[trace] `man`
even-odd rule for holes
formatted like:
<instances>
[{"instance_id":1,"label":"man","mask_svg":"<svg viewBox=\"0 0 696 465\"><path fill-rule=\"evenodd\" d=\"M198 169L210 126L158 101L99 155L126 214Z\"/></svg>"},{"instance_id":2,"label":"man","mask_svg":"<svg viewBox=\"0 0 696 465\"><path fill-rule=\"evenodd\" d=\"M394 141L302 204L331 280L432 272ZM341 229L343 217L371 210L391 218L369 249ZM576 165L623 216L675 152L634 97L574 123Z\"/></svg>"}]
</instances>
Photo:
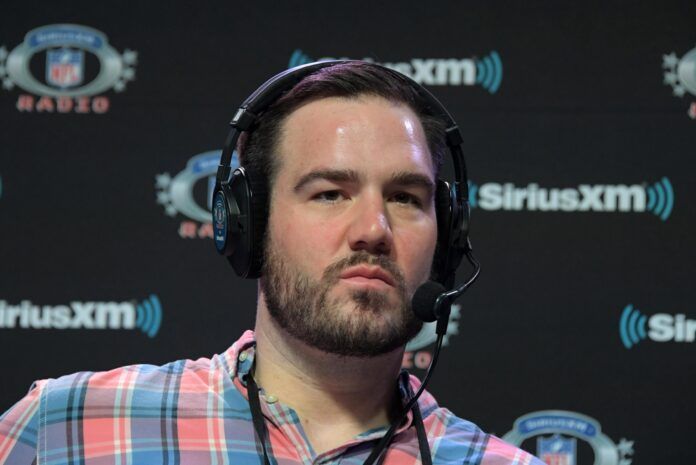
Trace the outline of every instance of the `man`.
<instances>
[{"instance_id":1,"label":"man","mask_svg":"<svg viewBox=\"0 0 696 465\"><path fill-rule=\"evenodd\" d=\"M247 332L231 348L209 360L181 361L162 366L132 366L101 373L84 373L37 382L28 395L0 419L0 464L63 463L100 464L336 463L362 464L420 383L399 375L405 344L422 326L411 310L410 301L417 287L430 277L438 236L434 197L444 138L442 123L428 114L413 87L396 73L372 64L351 62L322 69L302 80L262 115L253 130L245 134L238 147L242 165L261 174L268 186L268 210L255 332ZM536 458L485 433L438 405L426 392L401 424L377 463L392 464L419 463L432 456L432 463L501 464L539 464Z\"/></svg>"}]
</instances>

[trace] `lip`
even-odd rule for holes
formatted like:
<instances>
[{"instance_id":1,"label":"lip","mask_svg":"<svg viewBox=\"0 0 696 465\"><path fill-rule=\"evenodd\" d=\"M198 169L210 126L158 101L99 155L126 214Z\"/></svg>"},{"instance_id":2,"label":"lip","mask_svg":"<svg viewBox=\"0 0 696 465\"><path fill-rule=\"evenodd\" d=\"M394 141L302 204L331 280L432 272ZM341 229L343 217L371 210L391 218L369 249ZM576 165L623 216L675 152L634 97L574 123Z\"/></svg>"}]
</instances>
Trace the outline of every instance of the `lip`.
<instances>
[{"instance_id":1,"label":"lip","mask_svg":"<svg viewBox=\"0 0 696 465\"><path fill-rule=\"evenodd\" d=\"M369 283L378 284L382 282L392 287L395 287L395 282L391 274L380 267L372 267L364 265L352 267L343 271L340 276L341 279L348 280L357 283Z\"/></svg>"}]
</instances>

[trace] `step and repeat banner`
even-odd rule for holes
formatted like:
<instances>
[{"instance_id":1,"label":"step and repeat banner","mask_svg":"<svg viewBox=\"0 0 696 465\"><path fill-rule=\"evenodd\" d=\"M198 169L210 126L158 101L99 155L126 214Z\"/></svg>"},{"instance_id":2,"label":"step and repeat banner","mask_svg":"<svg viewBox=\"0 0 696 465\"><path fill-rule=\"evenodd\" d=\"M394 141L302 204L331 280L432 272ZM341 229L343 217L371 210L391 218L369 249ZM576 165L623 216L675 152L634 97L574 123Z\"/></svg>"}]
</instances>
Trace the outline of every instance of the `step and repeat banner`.
<instances>
[{"instance_id":1,"label":"step and repeat banner","mask_svg":"<svg viewBox=\"0 0 696 465\"><path fill-rule=\"evenodd\" d=\"M472 242L483 267L481 279L456 305L431 391L451 411L557 465L688 464L694 452L696 367L696 205L696 5L692 3L627 3L594 9L579 4L460 2L428 4L421 2L276 3L222 4L115 2L109 3L4 2L0 21L0 412L24 396L33 380L136 363L160 364L182 358L206 357L224 351L254 320L256 282L239 280L213 249L209 199L227 124L244 98L268 77L288 67L324 58L368 59L403 72L430 89L447 106L462 129L471 179ZM408 346L402 365L422 376L433 355L434 327L427 324Z\"/></svg>"}]
</instances>

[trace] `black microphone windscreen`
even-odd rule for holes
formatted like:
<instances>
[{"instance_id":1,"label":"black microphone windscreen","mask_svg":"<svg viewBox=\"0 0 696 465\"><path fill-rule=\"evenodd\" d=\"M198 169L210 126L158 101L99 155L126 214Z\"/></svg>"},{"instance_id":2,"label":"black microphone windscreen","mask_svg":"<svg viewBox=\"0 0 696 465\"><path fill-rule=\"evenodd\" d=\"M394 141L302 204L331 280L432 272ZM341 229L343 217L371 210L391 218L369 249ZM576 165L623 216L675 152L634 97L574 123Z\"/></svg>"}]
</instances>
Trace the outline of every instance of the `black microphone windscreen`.
<instances>
[{"instance_id":1,"label":"black microphone windscreen","mask_svg":"<svg viewBox=\"0 0 696 465\"><path fill-rule=\"evenodd\" d=\"M434 281L428 281L418 287L412 298L412 309L418 318L426 322L431 322L436 320L437 316L435 313L435 303L440 294L447 292L443 285Z\"/></svg>"}]
</instances>

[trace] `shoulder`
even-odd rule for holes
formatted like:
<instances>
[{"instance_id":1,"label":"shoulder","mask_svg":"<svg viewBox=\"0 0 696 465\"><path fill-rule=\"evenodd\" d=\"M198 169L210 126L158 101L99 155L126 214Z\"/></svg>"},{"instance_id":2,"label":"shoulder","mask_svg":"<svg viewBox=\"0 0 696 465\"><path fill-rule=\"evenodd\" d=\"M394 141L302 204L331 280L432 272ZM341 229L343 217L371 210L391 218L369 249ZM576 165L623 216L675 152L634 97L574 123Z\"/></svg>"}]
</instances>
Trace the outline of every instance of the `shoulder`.
<instances>
[{"instance_id":1,"label":"shoulder","mask_svg":"<svg viewBox=\"0 0 696 465\"><path fill-rule=\"evenodd\" d=\"M486 433L474 423L456 416L446 408L436 407L430 413L428 420L433 416L441 426L442 431L434 449L434 463L460 463L476 465L544 465L541 461L529 453L492 435Z\"/></svg>"},{"instance_id":2,"label":"shoulder","mask_svg":"<svg viewBox=\"0 0 696 465\"><path fill-rule=\"evenodd\" d=\"M24 424L31 430L41 430L42 426L71 421L77 418L86 424L106 418L134 416L157 417L167 414L165 410L185 406L195 406L205 401L210 392L221 391L228 372L223 357L215 355L210 359L180 360L162 365L136 364L99 372L82 371L56 378L39 380L34 383L27 395L1 417L0 436L7 425ZM179 399L183 392L185 400Z\"/></svg>"},{"instance_id":3,"label":"shoulder","mask_svg":"<svg viewBox=\"0 0 696 465\"><path fill-rule=\"evenodd\" d=\"M232 379L235 375L237 354L253 341L253 332L248 331L226 351L210 358L199 358L195 360L183 359L161 365L139 364L125 366L106 371L95 372L87 371L79 372L58 378L37 381L42 385L45 397L67 400L87 396L90 401L106 395L108 400L119 401L113 397L115 391L120 393L131 391L140 397L149 398L164 392L168 393L179 390L192 393L221 389L223 381Z\"/></svg>"},{"instance_id":4,"label":"shoulder","mask_svg":"<svg viewBox=\"0 0 696 465\"><path fill-rule=\"evenodd\" d=\"M204 392L222 376L225 371L215 356L211 359L203 358L196 360L179 360L162 365L136 364L99 372L79 372L53 379L39 381L42 387L42 407L49 407L49 412L65 412L77 406L81 409L94 411L113 406L127 404L143 407L148 406L158 408L162 406L163 397L182 391Z\"/></svg>"},{"instance_id":5,"label":"shoulder","mask_svg":"<svg viewBox=\"0 0 696 465\"><path fill-rule=\"evenodd\" d=\"M246 334L223 354L195 360L180 360L162 365L130 365L107 371L95 372L84 371L56 378L36 381L26 396L0 417L0 465L43 463L48 456L55 463L83 453L91 456L121 455L120 445L153 434L159 438L156 428L173 431L183 428L199 430L201 418L217 421L240 417L246 419L246 400L233 381L237 355L253 338L253 333Z\"/></svg>"},{"instance_id":6,"label":"shoulder","mask_svg":"<svg viewBox=\"0 0 696 465\"><path fill-rule=\"evenodd\" d=\"M459 417L446 408L439 406L435 399L429 392L425 391L419 399L418 403L422 413L427 433L432 442L433 463L439 465L450 464L481 465L545 465L539 459L527 452L492 435L486 433L474 423ZM420 387L420 380L411 375L409 380L411 387L414 392Z\"/></svg>"},{"instance_id":7,"label":"shoulder","mask_svg":"<svg viewBox=\"0 0 696 465\"><path fill-rule=\"evenodd\" d=\"M116 430L126 438L134 432L129 429L121 431L123 424L139 425L136 429L148 430L150 424L159 424L163 421L174 422L182 416L191 416L192 412L205 411L209 397L220 397L223 391L233 400L239 396L230 382L224 383L227 372L218 355L211 359L181 360L163 365L132 365L101 372L80 372L56 378L36 381L26 396L0 417L0 464L30 464L40 462L50 455L64 458L84 447L87 454L96 454L95 444L103 444L102 455L117 439L114 435ZM61 434L68 425L76 432L78 436Z\"/></svg>"},{"instance_id":8,"label":"shoulder","mask_svg":"<svg viewBox=\"0 0 696 465\"><path fill-rule=\"evenodd\" d=\"M227 350L210 358L183 359L161 365L135 364L100 372L82 371L57 378L38 380L33 384L29 394L0 418L3 425L19 416L27 423L26 411L39 416L43 422L48 421L52 424L77 419L87 421L94 419L147 415L158 416L172 416L171 409L197 408L201 404L205 405L209 397L226 393L225 401L234 401L236 390L232 381L236 367L237 354L254 341L253 332L248 331Z\"/></svg>"}]
</instances>

